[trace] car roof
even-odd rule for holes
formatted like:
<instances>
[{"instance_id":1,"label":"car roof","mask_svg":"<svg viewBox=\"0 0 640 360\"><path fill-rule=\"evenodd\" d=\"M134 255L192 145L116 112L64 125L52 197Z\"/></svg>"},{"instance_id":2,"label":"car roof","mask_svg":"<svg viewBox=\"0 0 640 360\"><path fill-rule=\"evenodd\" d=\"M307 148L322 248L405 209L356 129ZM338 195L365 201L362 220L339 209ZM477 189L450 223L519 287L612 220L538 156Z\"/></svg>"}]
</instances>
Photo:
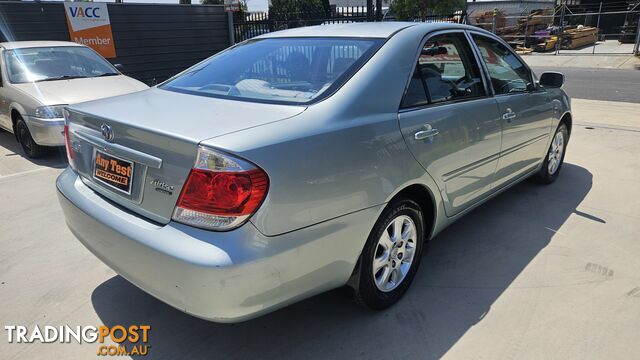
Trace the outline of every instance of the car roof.
<instances>
[{"instance_id":1,"label":"car roof","mask_svg":"<svg viewBox=\"0 0 640 360\"><path fill-rule=\"evenodd\" d=\"M418 26L422 28L427 32L443 29L478 29L478 28L452 23L440 22L436 23L410 22L368 22L337 24L327 24L289 29L265 34L255 37L254 39L276 38L289 37L355 37L378 38L389 38L397 32L410 27Z\"/></svg>"},{"instance_id":2,"label":"car roof","mask_svg":"<svg viewBox=\"0 0 640 360\"><path fill-rule=\"evenodd\" d=\"M8 50L9 49L31 48L38 47L60 47L67 46L65 47L72 46L82 47L85 46L74 42L58 41L14 41L10 42L1 42L0 47Z\"/></svg>"}]
</instances>

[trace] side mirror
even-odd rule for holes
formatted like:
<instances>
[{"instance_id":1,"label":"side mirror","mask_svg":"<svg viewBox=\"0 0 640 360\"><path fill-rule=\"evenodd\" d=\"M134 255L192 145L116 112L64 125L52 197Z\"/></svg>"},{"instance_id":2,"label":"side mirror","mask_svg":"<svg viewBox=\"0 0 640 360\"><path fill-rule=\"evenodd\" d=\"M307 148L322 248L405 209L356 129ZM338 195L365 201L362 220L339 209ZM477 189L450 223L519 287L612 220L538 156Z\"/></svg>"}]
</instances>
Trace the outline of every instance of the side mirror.
<instances>
[{"instance_id":1,"label":"side mirror","mask_svg":"<svg viewBox=\"0 0 640 360\"><path fill-rule=\"evenodd\" d=\"M118 71L122 72L124 71L124 67L123 65L118 63L119 64L114 64L114 66Z\"/></svg>"},{"instance_id":2,"label":"side mirror","mask_svg":"<svg viewBox=\"0 0 640 360\"><path fill-rule=\"evenodd\" d=\"M565 76L561 73L555 72L543 72L540 78L539 84L547 88L559 88L563 86L565 80Z\"/></svg>"}]
</instances>

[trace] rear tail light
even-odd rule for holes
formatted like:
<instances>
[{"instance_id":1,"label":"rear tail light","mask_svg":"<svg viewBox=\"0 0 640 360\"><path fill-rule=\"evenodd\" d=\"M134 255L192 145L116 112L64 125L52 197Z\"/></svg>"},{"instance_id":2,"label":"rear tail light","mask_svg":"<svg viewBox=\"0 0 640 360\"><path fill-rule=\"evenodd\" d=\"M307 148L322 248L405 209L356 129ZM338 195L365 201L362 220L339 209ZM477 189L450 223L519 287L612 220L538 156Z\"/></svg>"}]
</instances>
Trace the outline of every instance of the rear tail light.
<instances>
[{"instance_id":1,"label":"rear tail light","mask_svg":"<svg viewBox=\"0 0 640 360\"><path fill-rule=\"evenodd\" d=\"M173 220L189 225L212 230L230 230L243 224L259 207L266 196L268 189L268 176L263 170L248 162L201 146L198 151L196 162L185 183L173 214Z\"/></svg>"},{"instance_id":2,"label":"rear tail light","mask_svg":"<svg viewBox=\"0 0 640 360\"><path fill-rule=\"evenodd\" d=\"M69 164L71 168L75 168L74 159L73 148L72 150L71 144L68 124L64 124L64 132L66 147L66 151Z\"/></svg>"}]
</instances>

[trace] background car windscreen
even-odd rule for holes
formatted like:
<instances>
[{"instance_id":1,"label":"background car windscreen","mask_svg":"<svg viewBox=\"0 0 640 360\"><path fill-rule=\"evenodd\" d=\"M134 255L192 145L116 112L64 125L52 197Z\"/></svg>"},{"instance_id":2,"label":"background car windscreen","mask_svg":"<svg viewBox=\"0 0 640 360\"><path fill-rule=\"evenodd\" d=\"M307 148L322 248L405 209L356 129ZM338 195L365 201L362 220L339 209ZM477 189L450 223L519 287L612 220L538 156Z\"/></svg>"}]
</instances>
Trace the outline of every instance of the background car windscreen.
<instances>
[{"instance_id":1,"label":"background car windscreen","mask_svg":"<svg viewBox=\"0 0 640 360\"><path fill-rule=\"evenodd\" d=\"M164 89L206 96L281 103L308 103L341 84L368 59L382 43L382 39L320 38L276 38L250 41L206 60L159 87Z\"/></svg>"},{"instance_id":2,"label":"background car windscreen","mask_svg":"<svg viewBox=\"0 0 640 360\"><path fill-rule=\"evenodd\" d=\"M43 47L16 49L5 51L5 61L9 80L13 83L23 83L66 79L115 75L119 74L115 68L108 62L89 48L71 46L67 47Z\"/></svg>"}]
</instances>

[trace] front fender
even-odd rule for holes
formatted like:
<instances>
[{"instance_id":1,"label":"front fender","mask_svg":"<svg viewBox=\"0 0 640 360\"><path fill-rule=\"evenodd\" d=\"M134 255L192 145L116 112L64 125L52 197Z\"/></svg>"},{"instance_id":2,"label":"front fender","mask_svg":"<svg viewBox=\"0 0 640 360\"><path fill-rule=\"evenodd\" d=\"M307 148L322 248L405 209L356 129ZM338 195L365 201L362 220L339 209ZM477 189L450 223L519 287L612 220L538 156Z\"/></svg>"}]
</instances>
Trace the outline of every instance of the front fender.
<instances>
[{"instance_id":1,"label":"front fender","mask_svg":"<svg viewBox=\"0 0 640 360\"><path fill-rule=\"evenodd\" d=\"M566 93L561 87L556 89L548 89L547 91L550 99L554 107L554 119L558 121L554 124L557 126L557 122L559 122L567 113L571 113L571 102L569 97Z\"/></svg>"},{"instance_id":2,"label":"front fender","mask_svg":"<svg viewBox=\"0 0 640 360\"><path fill-rule=\"evenodd\" d=\"M11 102L9 106L9 114L11 117L13 122L13 119L12 115L14 111L18 112L23 119L27 116L27 111L26 111L24 106L19 103L15 102ZM14 124L15 126L15 121Z\"/></svg>"},{"instance_id":3,"label":"front fender","mask_svg":"<svg viewBox=\"0 0 640 360\"><path fill-rule=\"evenodd\" d=\"M17 141L19 141L15 130L15 126L16 120L13 115L14 111L18 112L23 119L25 119L27 113L22 105L16 102L11 102L9 106L9 110L8 113L11 120L12 125L11 126L11 130L16 138ZM29 126L28 122L26 122L30 132L33 130L29 127Z\"/></svg>"}]
</instances>

